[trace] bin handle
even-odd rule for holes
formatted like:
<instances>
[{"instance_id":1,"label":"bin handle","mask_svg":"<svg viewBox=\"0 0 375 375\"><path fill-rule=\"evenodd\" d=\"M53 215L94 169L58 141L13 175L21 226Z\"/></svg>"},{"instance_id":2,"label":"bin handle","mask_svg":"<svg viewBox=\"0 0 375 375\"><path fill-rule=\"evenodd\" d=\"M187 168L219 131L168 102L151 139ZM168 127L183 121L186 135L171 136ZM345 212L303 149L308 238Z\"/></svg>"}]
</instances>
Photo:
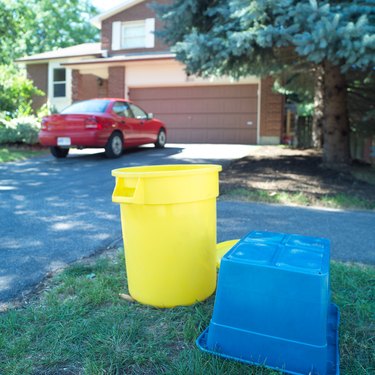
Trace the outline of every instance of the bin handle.
<instances>
[{"instance_id":1,"label":"bin handle","mask_svg":"<svg viewBox=\"0 0 375 375\"><path fill-rule=\"evenodd\" d=\"M116 177L116 183L115 188L112 197L112 201L116 203L136 203L134 202L140 203L141 187L141 180L142 179L138 178L134 187L128 186L125 185L125 179L121 177Z\"/></svg>"}]
</instances>

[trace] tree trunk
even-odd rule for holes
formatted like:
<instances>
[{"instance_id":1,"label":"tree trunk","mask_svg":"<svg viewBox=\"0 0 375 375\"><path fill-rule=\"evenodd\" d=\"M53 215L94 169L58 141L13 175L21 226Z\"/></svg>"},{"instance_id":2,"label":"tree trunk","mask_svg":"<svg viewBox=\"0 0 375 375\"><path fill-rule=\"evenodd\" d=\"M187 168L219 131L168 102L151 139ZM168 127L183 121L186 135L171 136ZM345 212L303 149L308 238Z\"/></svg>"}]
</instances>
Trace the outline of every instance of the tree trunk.
<instances>
[{"instance_id":1,"label":"tree trunk","mask_svg":"<svg viewBox=\"0 0 375 375\"><path fill-rule=\"evenodd\" d=\"M324 70L322 65L318 65L315 72L314 102L314 111L312 125L312 145L314 148L321 149L323 146L323 121L324 99Z\"/></svg>"},{"instance_id":2,"label":"tree trunk","mask_svg":"<svg viewBox=\"0 0 375 375\"><path fill-rule=\"evenodd\" d=\"M334 65L327 61L323 63L324 69L324 99L325 103L324 108L323 126L324 134L323 163L326 167L333 168L341 168L350 164L349 128L347 109L347 93L346 80L344 76L341 72L339 66Z\"/></svg>"}]
</instances>

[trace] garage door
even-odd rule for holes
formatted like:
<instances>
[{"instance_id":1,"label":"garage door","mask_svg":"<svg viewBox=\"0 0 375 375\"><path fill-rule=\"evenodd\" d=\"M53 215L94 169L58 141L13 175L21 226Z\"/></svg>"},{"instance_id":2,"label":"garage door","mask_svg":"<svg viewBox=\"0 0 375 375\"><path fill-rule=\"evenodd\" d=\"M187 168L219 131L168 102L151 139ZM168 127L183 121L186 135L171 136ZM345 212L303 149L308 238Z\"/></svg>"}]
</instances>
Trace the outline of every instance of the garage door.
<instances>
[{"instance_id":1,"label":"garage door","mask_svg":"<svg viewBox=\"0 0 375 375\"><path fill-rule=\"evenodd\" d=\"M152 113L158 118L165 122L168 128L168 141L179 143L223 143L256 144L257 138L257 95L258 85L251 85L209 86L149 88L130 88L129 93L130 99L138 104L148 112Z\"/></svg>"}]
</instances>

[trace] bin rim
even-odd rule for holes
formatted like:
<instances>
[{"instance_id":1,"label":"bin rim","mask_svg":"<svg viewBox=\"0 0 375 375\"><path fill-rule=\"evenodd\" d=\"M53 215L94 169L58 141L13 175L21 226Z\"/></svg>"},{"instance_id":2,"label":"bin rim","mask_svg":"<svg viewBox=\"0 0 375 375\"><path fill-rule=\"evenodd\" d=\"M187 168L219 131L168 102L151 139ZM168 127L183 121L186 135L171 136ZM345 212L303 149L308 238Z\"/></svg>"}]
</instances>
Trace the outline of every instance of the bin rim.
<instances>
[{"instance_id":1,"label":"bin rim","mask_svg":"<svg viewBox=\"0 0 375 375\"><path fill-rule=\"evenodd\" d=\"M222 170L222 166L218 164L167 164L163 165L156 165L144 166L128 167L120 168L112 170L112 176L117 177L125 177L129 178L140 177L144 178L171 177L201 174L204 174L208 172L212 172L216 171L219 172Z\"/></svg>"}]
</instances>

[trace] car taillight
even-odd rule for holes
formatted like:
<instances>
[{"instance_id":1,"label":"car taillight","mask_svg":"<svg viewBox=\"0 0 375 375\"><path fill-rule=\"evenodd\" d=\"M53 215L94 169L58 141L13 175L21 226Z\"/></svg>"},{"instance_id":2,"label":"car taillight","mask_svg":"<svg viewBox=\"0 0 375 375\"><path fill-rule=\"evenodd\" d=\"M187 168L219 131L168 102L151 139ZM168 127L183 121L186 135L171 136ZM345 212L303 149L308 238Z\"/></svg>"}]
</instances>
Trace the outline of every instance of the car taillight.
<instances>
[{"instance_id":1,"label":"car taillight","mask_svg":"<svg viewBox=\"0 0 375 375\"><path fill-rule=\"evenodd\" d=\"M90 117L85 120L85 128L88 129L102 129L102 124L98 122L96 118L94 117Z\"/></svg>"},{"instance_id":2,"label":"car taillight","mask_svg":"<svg viewBox=\"0 0 375 375\"><path fill-rule=\"evenodd\" d=\"M48 122L47 120L43 118L41 124L41 129L44 130L48 130Z\"/></svg>"}]
</instances>

